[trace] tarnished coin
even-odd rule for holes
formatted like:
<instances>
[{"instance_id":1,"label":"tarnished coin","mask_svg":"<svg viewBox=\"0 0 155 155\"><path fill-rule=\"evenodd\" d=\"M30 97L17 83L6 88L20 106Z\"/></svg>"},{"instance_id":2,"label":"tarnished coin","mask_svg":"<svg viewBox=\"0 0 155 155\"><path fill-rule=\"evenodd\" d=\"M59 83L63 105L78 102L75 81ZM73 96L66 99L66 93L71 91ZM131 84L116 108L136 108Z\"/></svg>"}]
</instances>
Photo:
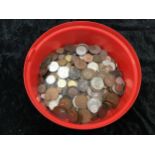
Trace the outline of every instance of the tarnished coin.
<instances>
[{"instance_id":1,"label":"tarnished coin","mask_svg":"<svg viewBox=\"0 0 155 155\"><path fill-rule=\"evenodd\" d=\"M101 52L101 48L97 45L91 45L93 46L89 46L89 52L93 54L99 54Z\"/></svg>"},{"instance_id":2,"label":"tarnished coin","mask_svg":"<svg viewBox=\"0 0 155 155\"><path fill-rule=\"evenodd\" d=\"M90 112L95 113L97 113L102 104L102 102L98 99L94 98L90 98L87 103L87 106Z\"/></svg>"},{"instance_id":3,"label":"tarnished coin","mask_svg":"<svg viewBox=\"0 0 155 155\"><path fill-rule=\"evenodd\" d=\"M93 113L92 115L91 112L89 110L85 109L80 109L79 111L79 115L80 119L79 122L82 123L86 123L90 122L93 117Z\"/></svg>"},{"instance_id":4,"label":"tarnished coin","mask_svg":"<svg viewBox=\"0 0 155 155\"><path fill-rule=\"evenodd\" d=\"M74 64L76 68L81 69L85 69L87 65L85 61L79 58L75 58L74 60Z\"/></svg>"},{"instance_id":5,"label":"tarnished coin","mask_svg":"<svg viewBox=\"0 0 155 155\"><path fill-rule=\"evenodd\" d=\"M77 45L67 45L64 47L65 51L70 52L75 52L76 46Z\"/></svg>"},{"instance_id":6,"label":"tarnished coin","mask_svg":"<svg viewBox=\"0 0 155 155\"><path fill-rule=\"evenodd\" d=\"M116 68L116 67L115 63L109 60L106 60L102 61L102 64L106 66L110 66L112 69L113 70L117 69Z\"/></svg>"},{"instance_id":7,"label":"tarnished coin","mask_svg":"<svg viewBox=\"0 0 155 155\"><path fill-rule=\"evenodd\" d=\"M97 63L101 63L102 61L102 57L99 55L94 55L93 57L93 61Z\"/></svg>"},{"instance_id":8,"label":"tarnished coin","mask_svg":"<svg viewBox=\"0 0 155 155\"><path fill-rule=\"evenodd\" d=\"M95 71L89 68L85 68L87 69L82 70L82 75L84 79L89 80L93 78L95 74Z\"/></svg>"},{"instance_id":9,"label":"tarnished coin","mask_svg":"<svg viewBox=\"0 0 155 155\"><path fill-rule=\"evenodd\" d=\"M84 109L82 108L87 108L88 97L86 95L80 94L81 95L77 95L74 100L75 105L79 108L82 109L80 108Z\"/></svg>"},{"instance_id":10,"label":"tarnished coin","mask_svg":"<svg viewBox=\"0 0 155 155\"><path fill-rule=\"evenodd\" d=\"M74 123L77 122L78 118L78 111L77 113L76 109L72 108L67 111L68 113L68 117L69 121Z\"/></svg>"},{"instance_id":11,"label":"tarnished coin","mask_svg":"<svg viewBox=\"0 0 155 155\"><path fill-rule=\"evenodd\" d=\"M110 102L112 105L114 109L118 104L120 99L120 97L119 96L113 93L108 93L108 94L105 99L105 101Z\"/></svg>"},{"instance_id":12,"label":"tarnished coin","mask_svg":"<svg viewBox=\"0 0 155 155\"><path fill-rule=\"evenodd\" d=\"M58 79L57 84L57 85L59 88L63 88L66 87L67 83L66 80L62 79Z\"/></svg>"},{"instance_id":13,"label":"tarnished coin","mask_svg":"<svg viewBox=\"0 0 155 155\"><path fill-rule=\"evenodd\" d=\"M112 86L115 82L115 77L113 75L109 74L107 74L104 79L104 82L106 86L111 87L112 87Z\"/></svg>"},{"instance_id":14,"label":"tarnished coin","mask_svg":"<svg viewBox=\"0 0 155 155\"><path fill-rule=\"evenodd\" d=\"M108 109L106 108L103 107L105 106L101 106L98 111L97 116L100 118L102 118L106 116Z\"/></svg>"},{"instance_id":15,"label":"tarnished coin","mask_svg":"<svg viewBox=\"0 0 155 155\"><path fill-rule=\"evenodd\" d=\"M82 92L86 92L88 88L89 84L90 83L86 80L80 79L78 82L78 90Z\"/></svg>"},{"instance_id":16,"label":"tarnished coin","mask_svg":"<svg viewBox=\"0 0 155 155\"><path fill-rule=\"evenodd\" d=\"M67 82L68 87L77 87L78 85L77 81L73 80L68 80L68 84Z\"/></svg>"},{"instance_id":17,"label":"tarnished coin","mask_svg":"<svg viewBox=\"0 0 155 155\"><path fill-rule=\"evenodd\" d=\"M59 66L59 65L56 61L52 61L48 66L49 71L52 72L56 72L58 70Z\"/></svg>"},{"instance_id":18,"label":"tarnished coin","mask_svg":"<svg viewBox=\"0 0 155 155\"><path fill-rule=\"evenodd\" d=\"M99 54L102 60L105 60L107 55L107 52L105 50L101 50L101 53Z\"/></svg>"},{"instance_id":19,"label":"tarnished coin","mask_svg":"<svg viewBox=\"0 0 155 155\"><path fill-rule=\"evenodd\" d=\"M72 103L71 99L65 96L61 98L59 102L59 107L61 107L68 110L69 109L72 107Z\"/></svg>"},{"instance_id":20,"label":"tarnished coin","mask_svg":"<svg viewBox=\"0 0 155 155\"><path fill-rule=\"evenodd\" d=\"M62 95L60 95L54 100L50 101L47 105L48 106L50 110L52 110L56 107L58 106L59 102L59 101L62 97ZM45 95L45 97L46 97L46 96Z\"/></svg>"},{"instance_id":21,"label":"tarnished coin","mask_svg":"<svg viewBox=\"0 0 155 155\"><path fill-rule=\"evenodd\" d=\"M68 120L68 115L66 110L65 109L58 106L57 108L56 106L52 112L59 118L63 120L69 121Z\"/></svg>"},{"instance_id":22,"label":"tarnished coin","mask_svg":"<svg viewBox=\"0 0 155 155\"><path fill-rule=\"evenodd\" d=\"M105 86L102 78L100 77L95 77L91 80L90 84L91 82L91 87L96 90L100 90L104 88Z\"/></svg>"},{"instance_id":23,"label":"tarnished coin","mask_svg":"<svg viewBox=\"0 0 155 155\"><path fill-rule=\"evenodd\" d=\"M93 55L92 55L88 53L84 55L80 57L80 58L86 62L92 62L93 60Z\"/></svg>"},{"instance_id":24,"label":"tarnished coin","mask_svg":"<svg viewBox=\"0 0 155 155\"><path fill-rule=\"evenodd\" d=\"M68 96L72 98L78 94L79 92L77 88L75 87L72 87L68 88Z\"/></svg>"},{"instance_id":25,"label":"tarnished coin","mask_svg":"<svg viewBox=\"0 0 155 155\"><path fill-rule=\"evenodd\" d=\"M51 87L47 89L45 93L45 100L47 100L48 101L57 99L57 98L59 94L59 90L57 88Z\"/></svg>"},{"instance_id":26,"label":"tarnished coin","mask_svg":"<svg viewBox=\"0 0 155 155\"><path fill-rule=\"evenodd\" d=\"M86 54L88 50L87 45L83 44L79 44L76 48L76 51L77 55L81 56Z\"/></svg>"},{"instance_id":27,"label":"tarnished coin","mask_svg":"<svg viewBox=\"0 0 155 155\"><path fill-rule=\"evenodd\" d=\"M46 85L44 84L40 84L38 87L38 92L40 93L44 93L46 90Z\"/></svg>"},{"instance_id":28,"label":"tarnished coin","mask_svg":"<svg viewBox=\"0 0 155 155\"><path fill-rule=\"evenodd\" d=\"M91 69L95 71L98 71L99 69L99 68L98 64L94 62L90 62L87 66L87 68Z\"/></svg>"},{"instance_id":29,"label":"tarnished coin","mask_svg":"<svg viewBox=\"0 0 155 155\"><path fill-rule=\"evenodd\" d=\"M65 79L63 78L68 78L69 76L69 68L65 66L61 67L60 67L57 73L59 77Z\"/></svg>"},{"instance_id":30,"label":"tarnished coin","mask_svg":"<svg viewBox=\"0 0 155 155\"><path fill-rule=\"evenodd\" d=\"M64 52L64 48L59 48L55 51L59 54L65 53Z\"/></svg>"},{"instance_id":31,"label":"tarnished coin","mask_svg":"<svg viewBox=\"0 0 155 155\"><path fill-rule=\"evenodd\" d=\"M74 80L75 80L79 78L80 78L80 70L74 67L72 67L70 68L69 77Z\"/></svg>"},{"instance_id":32,"label":"tarnished coin","mask_svg":"<svg viewBox=\"0 0 155 155\"><path fill-rule=\"evenodd\" d=\"M47 76L45 80L48 85L51 85L55 83L56 79L56 77L55 76L50 74L50 75Z\"/></svg>"},{"instance_id":33,"label":"tarnished coin","mask_svg":"<svg viewBox=\"0 0 155 155\"><path fill-rule=\"evenodd\" d=\"M68 62L71 62L72 58L72 55L69 55L69 54L65 56L65 60Z\"/></svg>"},{"instance_id":34,"label":"tarnished coin","mask_svg":"<svg viewBox=\"0 0 155 155\"><path fill-rule=\"evenodd\" d=\"M124 91L124 85L120 84L115 84L112 86L112 90L115 94L119 95L123 95Z\"/></svg>"},{"instance_id":35,"label":"tarnished coin","mask_svg":"<svg viewBox=\"0 0 155 155\"><path fill-rule=\"evenodd\" d=\"M60 59L59 58L58 63L60 66L65 66L67 63L68 62L64 59Z\"/></svg>"}]
</instances>

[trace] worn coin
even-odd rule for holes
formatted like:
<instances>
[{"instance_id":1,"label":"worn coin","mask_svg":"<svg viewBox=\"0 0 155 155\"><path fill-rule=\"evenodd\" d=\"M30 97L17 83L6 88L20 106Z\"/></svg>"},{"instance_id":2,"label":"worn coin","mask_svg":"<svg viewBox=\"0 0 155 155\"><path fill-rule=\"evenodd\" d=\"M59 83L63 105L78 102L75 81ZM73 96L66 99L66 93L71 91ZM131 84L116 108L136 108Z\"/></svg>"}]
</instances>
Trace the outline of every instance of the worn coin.
<instances>
[{"instance_id":1,"label":"worn coin","mask_svg":"<svg viewBox=\"0 0 155 155\"><path fill-rule=\"evenodd\" d=\"M80 109L79 112L80 121L79 119L80 123L86 123L90 122L93 117L93 116L89 110L85 109Z\"/></svg>"},{"instance_id":2,"label":"worn coin","mask_svg":"<svg viewBox=\"0 0 155 155\"><path fill-rule=\"evenodd\" d=\"M79 58L75 58L74 60L74 64L76 68L81 69L85 69L87 65L85 61Z\"/></svg>"},{"instance_id":3,"label":"worn coin","mask_svg":"<svg viewBox=\"0 0 155 155\"><path fill-rule=\"evenodd\" d=\"M50 101L50 100L54 100L58 97L59 93L59 90L58 89L54 87L51 87L47 89L45 93L45 100Z\"/></svg>"},{"instance_id":4,"label":"worn coin","mask_svg":"<svg viewBox=\"0 0 155 155\"><path fill-rule=\"evenodd\" d=\"M52 72L56 72L58 70L59 66L59 65L56 61L52 61L48 66L49 71Z\"/></svg>"},{"instance_id":5,"label":"worn coin","mask_svg":"<svg viewBox=\"0 0 155 155\"><path fill-rule=\"evenodd\" d=\"M80 79L78 82L78 90L82 92L86 92L88 88L89 84L90 83L86 80Z\"/></svg>"},{"instance_id":6,"label":"worn coin","mask_svg":"<svg viewBox=\"0 0 155 155\"><path fill-rule=\"evenodd\" d=\"M104 88L105 86L102 78L100 77L95 77L91 80L90 84L91 82L91 87L96 90L100 90Z\"/></svg>"},{"instance_id":7,"label":"worn coin","mask_svg":"<svg viewBox=\"0 0 155 155\"><path fill-rule=\"evenodd\" d=\"M91 45L93 46L89 46L89 52L93 54L99 54L101 52L101 48L97 45Z\"/></svg>"},{"instance_id":8,"label":"worn coin","mask_svg":"<svg viewBox=\"0 0 155 155\"><path fill-rule=\"evenodd\" d=\"M79 44L76 48L76 54L80 56L85 55L86 54L88 50L87 45L83 44Z\"/></svg>"},{"instance_id":9,"label":"worn coin","mask_svg":"<svg viewBox=\"0 0 155 155\"><path fill-rule=\"evenodd\" d=\"M58 79L57 84L57 85L59 88L63 88L66 87L67 83L66 80L62 79Z\"/></svg>"},{"instance_id":10,"label":"worn coin","mask_svg":"<svg viewBox=\"0 0 155 155\"><path fill-rule=\"evenodd\" d=\"M102 57L99 55L94 55L93 57L93 61L97 63L101 63L102 61Z\"/></svg>"},{"instance_id":11,"label":"worn coin","mask_svg":"<svg viewBox=\"0 0 155 155\"><path fill-rule=\"evenodd\" d=\"M59 77L65 79L63 78L68 78L69 76L69 67L63 66L64 67L60 67L57 73Z\"/></svg>"},{"instance_id":12,"label":"worn coin","mask_svg":"<svg viewBox=\"0 0 155 155\"><path fill-rule=\"evenodd\" d=\"M86 95L82 94L76 96L74 101L75 105L79 108L87 108L87 104L88 98Z\"/></svg>"},{"instance_id":13,"label":"worn coin","mask_svg":"<svg viewBox=\"0 0 155 155\"><path fill-rule=\"evenodd\" d=\"M75 80L79 78L80 78L80 70L75 67L71 67L70 69L69 76L71 79Z\"/></svg>"},{"instance_id":14,"label":"worn coin","mask_svg":"<svg viewBox=\"0 0 155 155\"><path fill-rule=\"evenodd\" d=\"M68 80L68 84L67 82L68 87L77 87L78 84L77 81L73 80Z\"/></svg>"},{"instance_id":15,"label":"worn coin","mask_svg":"<svg viewBox=\"0 0 155 155\"><path fill-rule=\"evenodd\" d=\"M93 78L95 74L95 71L89 68L85 68L87 69L82 70L82 75L84 79L89 80Z\"/></svg>"},{"instance_id":16,"label":"worn coin","mask_svg":"<svg viewBox=\"0 0 155 155\"><path fill-rule=\"evenodd\" d=\"M103 107L105 106L101 106L98 111L97 116L100 118L102 118L106 116L108 110L106 110L108 109Z\"/></svg>"},{"instance_id":17,"label":"worn coin","mask_svg":"<svg viewBox=\"0 0 155 155\"><path fill-rule=\"evenodd\" d=\"M80 57L80 58L86 62L92 62L93 60L93 55L92 55L88 53L84 55Z\"/></svg>"},{"instance_id":18,"label":"worn coin","mask_svg":"<svg viewBox=\"0 0 155 155\"><path fill-rule=\"evenodd\" d=\"M60 59L59 58L58 63L60 66L65 66L67 63L68 62L64 59Z\"/></svg>"},{"instance_id":19,"label":"worn coin","mask_svg":"<svg viewBox=\"0 0 155 155\"><path fill-rule=\"evenodd\" d=\"M68 88L68 96L72 98L78 94L79 92L77 88L75 87L72 87Z\"/></svg>"},{"instance_id":20,"label":"worn coin","mask_svg":"<svg viewBox=\"0 0 155 155\"><path fill-rule=\"evenodd\" d=\"M91 111L93 113L97 113L99 109L102 104L102 102L98 99L94 98L90 98L87 103L87 106L90 112Z\"/></svg>"},{"instance_id":21,"label":"worn coin","mask_svg":"<svg viewBox=\"0 0 155 155\"><path fill-rule=\"evenodd\" d=\"M95 62L90 62L87 66L87 68L91 69L95 71L98 71L99 69L99 67L97 63Z\"/></svg>"},{"instance_id":22,"label":"worn coin","mask_svg":"<svg viewBox=\"0 0 155 155\"><path fill-rule=\"evenodd\" d=\"M44 84L40 84L38 87L38 92L40 93L44 93L46 90L46 85Z\"/></svg>"},{"instance_id":23,"label":"worn coin","mask_svg":"<svg viewBox=\"0 0 155 155\"><path fill-rule=\"evenodd\" d=\"M65 108L66 109L70 109L72 107L72 103L71 99L65 96L61 98L59 102L59 107Z\"/></svg>"},{"instance_id":24,"label":"worn coin","mask_svg":"<svg viewBox=\"0 0 155 155\"><path fill-rule=\"evenodd\" d=\"M118 105L120 98L119 96L113 93L108 93L108 94L105 99L105 101L110 102L111 103L113 108L114 108Z\"/></svg>"},{"instance_id":25,"label":"worn coin","mask_svg":"<svg viewBox=\"0 0 155 155\"><path fill-rule=\"evenodd\" d=\"M50 74L50 75L47 76L45 80L48 85L51 85L55 83L56 79L56 77L55 76Z\"/></svg>"},{"instance_id":26,"label":"worn coin","mask_svg":"<svg viewBox=\"0 0 155 155\"><path fill-rule=\"evenodd\" d=\"M68 62L71 62L72 58L72 55L69 55L69 54L65 56L65 60Z\"/></svg>"}]
</instances>

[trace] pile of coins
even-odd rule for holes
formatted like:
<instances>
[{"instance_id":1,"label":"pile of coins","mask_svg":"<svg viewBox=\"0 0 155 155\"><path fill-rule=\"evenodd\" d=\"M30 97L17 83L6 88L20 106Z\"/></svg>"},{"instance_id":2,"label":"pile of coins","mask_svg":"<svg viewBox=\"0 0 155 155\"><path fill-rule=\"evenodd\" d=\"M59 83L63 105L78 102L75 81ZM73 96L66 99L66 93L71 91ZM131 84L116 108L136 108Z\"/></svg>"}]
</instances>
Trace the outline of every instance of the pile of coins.
<instances>
[{"instance_id":1,"label":"pile of coins","mask_svg":"<svg viewBox=\"0 0 155 155\"><path fill-rule=\"evenodd\" d=\"M122 74L119 70L117 64L112 57L109 56L107 52L97 45L88 45L83 43L76 45L68 45L64 47L58 49L50 54L43 62L40 67L39 82L38 89L39 97L41 101L54 115L63 120L74 123L87 123L94 120L105 117L108 111L113 108L116 108L119 102L121 96L123 95L125 87L125 83L122 77Z\"/></svg>"}]
</instances>

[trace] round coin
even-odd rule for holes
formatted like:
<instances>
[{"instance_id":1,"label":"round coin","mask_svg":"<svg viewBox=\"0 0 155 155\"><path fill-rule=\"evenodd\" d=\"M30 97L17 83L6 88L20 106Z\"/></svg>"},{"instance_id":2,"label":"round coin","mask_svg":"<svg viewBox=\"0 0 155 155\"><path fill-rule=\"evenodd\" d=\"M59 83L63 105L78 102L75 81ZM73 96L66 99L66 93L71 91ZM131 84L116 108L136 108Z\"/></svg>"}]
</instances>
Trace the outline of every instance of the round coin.
<instances>
[{"instance_id":1,"label":"round coin","mask_svg":"<svg viewBox=\"0 0 155 155\"><path fill-rule=\"evenodd\" d=\"M82 71L82 75L84 79L89 80L93 78L95 74L95 71L89 68L87 68Z\"/></svg>"},{"instance_id":2,"label":"round coin","mask_svg":"<svg viewBox=\"0 0 155 155\"><path fill-rule=\"evenodd\" d=\"M88 50L86 45L85 44L81 44L76 47L76 51L77 55L81 56L86 54Z\"/></svg>"},{"instance_id":3,"label":"round coin","mask_svg":"<svg viewBox=\"0 0 155 155\"><path fill-rule=\"evenodd\" d=\"M85 109L80 109L79 112L80 121L79 119L80 123L86 123L90 122L93 117L93 116L89 110Z\"/></svg>"},{"instance_id":4,"label":"round coin","mask_svg":"<svg viewBox=\"0 0 155 155\"><path fill-rule=\"evenodd\" d=\"M75 80L79 78L80 78L80 70L74 67L72 67L70 68L69 77L74 80Z\"/></svg>"},{"instance_id":5,"label":"round coin","mask_svg":"<svg viewBox=\"0 0 155 155\"><path fill-rule=\"evenodd\" d=\"M68 62L64 59L60 59L59 58L58 63L60 66L65 66L67 63Z\"/></svg>"},{"instance_id":6,"label":"round coin","mask_svg":"<svg viewBox=\"0 0 155 155\"><path fill-rule=\"evenodd\" d=\"M72 58L72 55L67 55L66 54L65 59L67 62L71 62Z\"/></svg>"},{"instance_id":7,"label":"round coin","mask_svg":"<svg viewBox=\"0 0 155 155\"><path fill-rule=\"evenodd\" d=\"M89 46L89 52L93 54L99 54L101 52L101 48L97 45L91 45L93 46Z\"/></svg>"},{"instance_id":8,"label":"round coin","mask_svg":"<svg viewBox=\"0 0 155 155\"><path fill-rule=\"evenodd\" d=\"M46 90L46 85L44 84L40 84L38 87L38 91L40 94L45 92Z\"/></svg>"},{"instance_id":9,"label":"round coin","mask_svg":"<svg viewBox=\"0 0 155 155\"><path fill-rule=\"evenodd\" d=\"M111 87L112 87L112 86L115 82L115 77L113 75L109 74L107 74L104 78L104 82L106 86Z\"/></svg>"},{"instance_id":10,"label":"round coin","mask_svg":"<svg viewBox=\"0 0 155 155\"><path fill-rule=\"evenodd\" d=\"M58 70L59 66L57 62L56 61L52 61L48 66L49 71L52 72L56 72Z\"/></svg>"},{"instance_id":11,"label":"round coin","mask_svg":"<svg viewBox=\"0 0 155 155\"><path fill-rule=\"evenodd\" d=\"M87 68L91 69L95 71L98 71L99 69L99 68L98 64L94 62L90 62L87 66Z\"/></svg>"},{"instance_id":12,"label":"round coin","mask_svg":"<svg viewBox=\"0 0 155 155\"><path fill-rule=\"evenodd\" d=\"M51 85L55 83L56 79L57 78L53 75L48 75L45 80L48 85Z\"/></svg>"},{"instance_id":13,"label":"round coin","mask_svg":"<svg viewBox=\"0 0 155 155\"><path fill-rule=\"evenodd\" d=\"M80 57L80 58L86 62L92 62L93 60L93 56L90 54L88 53L84 55Z\"/></svg>"},{"instance_id":14,"label":"round coin","mask_svg":"<svg viewBox=\"0 0 155 155\"><path fill-rule=\"evenodd\" d=\"M112 86L112 90L115 94L119 95L123 95L124 91L124 86L119 84L115 84Z\"/></svg>"},{"instance_id":15,"label":"round coin","mask_svg":"<svg viewBox=\"0 0 155 155\"><path fill-rule=\"evenodd\" d=\"M68 84L67 82L68 87L77 87L78 84L77 83L75 80L68 80Z\"/></svg>"},{"instance_id":16,"label":"round coin","mask_svg":"<svg viewBox=\"0 0 155 155\"><path fill-rule=\"evenodd\" d=\"M59 102L59 107L61 107L65 109L70 109L72 107L72 103L71 99L65 96L66 97L62 97Z\"/></svg>"},{"instance_id":17,"label":"round coin","mask_svg":"<svg viewBox=\"0 0 155 155\"><path fill-rule=\"evenodd\" d=\"M65 66L64 67L60 67L57 73L59 77L65 79L63 78L68 78L69 76L69 68Z\"/></svg>"},{"instance_id":18,"label":"round coin","mask_svg":"<svg viewBox=\"0 0 155 155\"><path fill-rule=\"evenodd\" d=\"M100 77L95 77L91 80L90 84L91 82L91 87L96 90L100 90L104 88L105 86L102 78Z\"/></svg>"},{"instance_id":19,"label":"round coin","mask_svg":"<svg viewBox=\"0 0 155 155\"><path fill-rule=\"evenodd\" d=\"M82 92L86 92L88 88L89 84L90 83L86 80L80 79L78 82L78 90Z\"/></svg>"},{"instance_id":20,"label":"round coin","mask_svg":"<svg viewBox=\"0 0 155 155\"><path fill-rule=\"evenodd\" d=\"M60 78L57 82L57 86L60 88L62 88L66 87L67 82L65 81L67 80L61 79Z\"/></svg>"},{"instance_id":21,"label":"round coin","mask_svg":"<svg viewBox=\"0 0 155 155\"><path fill-rule=\"evenodd\" d=\"M72 87L68 88L68 96L72 98L78 94L79 92L77 88L75 87Z\"/></svg>"},{"instance_id":22,"label":"round coin","mask_svg":"<svg viewBox=\"0 0 155 155\"><path fill-rule=\"evenodd\" d=\"M76 96L74 101L76 106L81 109L86 108L87 108L87 104L88 98L86 95L80 94L82 95L78 95Z\"/></svg>"},{"instance_id":23,"label":"round coin","mask_svg":"<svg viewBox=\"0 0 155 155\"><path fill-rule=\"evenodd\" d=\"M99 55L94 55L93 57L93 61L97 63L101 63L102 61L102 57Z\"/></svg>"},{"instance_id":24,"label":"round coin","mask_svg":"<svg viewBox=\"0 0 155 155\"><path fill-rule=\"evenodd\" d=\"M47 89L45 93L45 100L48 101L57 99L59 92L59 90L57 88L51 87Z\"/></svg>"}]
</instances>

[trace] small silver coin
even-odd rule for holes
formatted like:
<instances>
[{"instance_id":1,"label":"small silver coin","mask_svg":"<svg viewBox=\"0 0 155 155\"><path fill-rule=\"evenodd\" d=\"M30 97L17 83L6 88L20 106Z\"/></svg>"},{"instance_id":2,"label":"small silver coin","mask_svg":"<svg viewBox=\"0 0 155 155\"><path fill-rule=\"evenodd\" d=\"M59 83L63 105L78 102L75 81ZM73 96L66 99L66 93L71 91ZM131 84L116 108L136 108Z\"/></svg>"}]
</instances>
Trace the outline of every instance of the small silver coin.
<instances>
[{"instance_id":1,"label":"small silver coin","mask_svg":"<svg viewBox=\"0 0 155 155\"><path fill-rule=\"evenodd\" d=\"M54 61L52 61L48 66L49 71L52 72L56 72L58 70L59 66L58 62Z\"/></svg>"},{"instance_id":2,"label":"small silver coin","mask_svg":"<svg viewBox=\"0 0 155 155\"><path fill-rule=\"evenodd\" d=\"M90 84L91 82L91 87L96 90L100 90L104 88L105 86L102 78L100 77L95 77L91 80Z\"/></svg>"},{"instance_id":3,"label":"small silver coin","mask_svg":"<svg viewBox=\"0 0 155 155\"><path fill-rule=\"evenodd\" d=\"M76 51L77 55L82 56L86 54L88 50L86 45L84 44L80 44L76 47Z\"/></svg>"}]
</instances>

